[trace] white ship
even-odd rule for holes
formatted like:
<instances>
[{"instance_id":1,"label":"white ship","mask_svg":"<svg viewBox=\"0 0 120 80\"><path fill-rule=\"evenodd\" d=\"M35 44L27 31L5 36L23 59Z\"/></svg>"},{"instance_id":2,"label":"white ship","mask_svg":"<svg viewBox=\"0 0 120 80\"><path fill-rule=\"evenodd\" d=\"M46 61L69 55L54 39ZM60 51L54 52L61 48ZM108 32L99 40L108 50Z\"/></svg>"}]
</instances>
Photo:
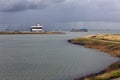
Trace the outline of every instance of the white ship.
<instances>
[{"instance_id":1,"label":"white ship","mask_svg":"<svg viewBox=\"0 0 120 80\"><path fill-rule=\"evenodd\" d=\"M30 31L33 32L42 32L43 30L43 26L42 26L39 24L35 25L37 26L31 26Z\"/></svg>"}]
</instances>

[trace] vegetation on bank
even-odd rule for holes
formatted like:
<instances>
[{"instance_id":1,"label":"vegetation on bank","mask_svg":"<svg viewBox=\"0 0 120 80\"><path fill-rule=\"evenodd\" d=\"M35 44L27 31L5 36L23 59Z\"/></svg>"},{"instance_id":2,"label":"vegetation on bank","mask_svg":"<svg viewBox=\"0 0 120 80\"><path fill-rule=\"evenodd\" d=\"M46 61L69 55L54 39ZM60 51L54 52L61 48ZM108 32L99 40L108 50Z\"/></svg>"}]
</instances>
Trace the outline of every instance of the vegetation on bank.
<instances>
[{"instance_id":1,"label":"vegetation on bank","mask_svg":"<svg viewBox=\"0 0 120 80\"><path fill-rule=\"evenodd\" d=\"M107 52L108 53L114 56L119 57L120 57L120 35L117 34L115 35L115 34L111 36L115 36L113 37L111 39L106 37L106 38L104 37L108 35L103 36L105 35L99 36L101 35L95 35L79 38L70 40L70 43L84 45L85 47L99 49L101 51Z\"/></svg>"},{"instance_id":2,"label":"vegetation on bank","mask_svg":"<svg viewBox=\"0 0 120 80\"><path fill-rule=\"evenodd\" d=\"M84 45L85 47L98 49L98 50L106 52L113 56L115 56L119 58L120 58L120 34L110 34L112 35L108 34L103 34L99 35L93 35L80 38L68 40L68 42L72 43L73 44ZM111 79L120 77L120 60L115 63L111 65L102 71L98 73L87 75L89 76L82 77L75 80L109 80Z\"/></svg>"},{"instance_id":3,"label":"vegetation on bank","mask_svg":"<svg viewBox=\"0 0 120 80\"><path fill-rule=\"evenodd\" d=\"M56 32L51 31L45 32L16 32L12 31L14 32L10 31L12 32L0 32L0 34L65 34L64 32L60 32L54 31Z\"/></svg>"},{"instance_id":4,"label":"vegetation on bank","mask_svg":"<svg viewBox=\"0 0 120 80\"><path fill-rule=\"evenodd\" d=\"M97 73L92 74L85 76L84 76L80 78L74 80L108 80L120 77L120 61L118 61L114 63L109 66L105 69Z\"/></svg>"}]
</instances>

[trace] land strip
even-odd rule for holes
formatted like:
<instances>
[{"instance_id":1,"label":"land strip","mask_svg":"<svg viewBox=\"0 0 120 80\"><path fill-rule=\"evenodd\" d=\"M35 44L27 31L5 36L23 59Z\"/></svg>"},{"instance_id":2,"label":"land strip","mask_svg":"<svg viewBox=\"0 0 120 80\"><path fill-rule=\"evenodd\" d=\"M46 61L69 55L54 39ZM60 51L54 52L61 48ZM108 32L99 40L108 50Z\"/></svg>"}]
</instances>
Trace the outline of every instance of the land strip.
<instances>
[{"instance_id":1,"label":"land strip","mask_svg":"<svg viewBox=\"0 0 120 80\"><path fill-rule=\"evenodd\" d=\"M7 34L7 35L12 34L66 34L63 32L52 31L44 32L14 32L10 31L12 32L0 32L0 35Z\"/></svg>"}]
</instances>

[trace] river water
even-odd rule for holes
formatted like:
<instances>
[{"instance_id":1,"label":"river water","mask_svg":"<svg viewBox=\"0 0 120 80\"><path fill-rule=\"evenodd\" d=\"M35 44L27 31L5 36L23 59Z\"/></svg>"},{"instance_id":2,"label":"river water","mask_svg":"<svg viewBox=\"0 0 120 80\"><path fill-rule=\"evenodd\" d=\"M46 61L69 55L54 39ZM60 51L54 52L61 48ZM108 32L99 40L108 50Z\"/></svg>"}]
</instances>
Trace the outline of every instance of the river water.
<instances>
[{"instance_id":1,"label":"river water","mask_svg":"<svg viewBox=\"0 0 120 80\"><path fill-rule=\"evenodd\" d=\"M49 35L45 34L41 35L34 34L36 35L0 35L0 80L72 80L78 77L95 72L99 72L98 71L103 69L112 63L118 60L117 59L117 58L111 56L105 53L99 51L95 49L91 49L85 48L83 46L71 44L68 43L67 40L70 39L83 36L92 34L109 33L119 33L119 30L118 32L116 31L90 31L88 32L65 32L68 34L64 35Z\"/></svg>"}]
</instances>

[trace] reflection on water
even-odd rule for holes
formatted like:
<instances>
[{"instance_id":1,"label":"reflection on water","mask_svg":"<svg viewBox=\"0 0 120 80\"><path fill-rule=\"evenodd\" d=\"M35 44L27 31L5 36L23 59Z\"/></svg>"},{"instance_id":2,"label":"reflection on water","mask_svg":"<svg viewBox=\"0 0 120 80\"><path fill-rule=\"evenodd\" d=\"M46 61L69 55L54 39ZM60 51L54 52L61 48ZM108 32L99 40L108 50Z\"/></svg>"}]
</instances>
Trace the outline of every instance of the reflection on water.
<instances>
[{"instance_id":1,"label":"reflection on water","mask_svg":"<svg viewBox=\"0 0 120 80\"><path fill-rule=\"evenodd\" d=\"M104 32L100 32L74 33L70 33L68 31L66 35L0 35L0 80L72 80L76 77L84 75L90 73L98 71L117 60L116 58L112 57L107 54L92 49L88 49L78 45L75 45L67 43L67 39L69 39L73 38L90 34L98 33L102 33Z\"/></svg>"}]
</instances>

